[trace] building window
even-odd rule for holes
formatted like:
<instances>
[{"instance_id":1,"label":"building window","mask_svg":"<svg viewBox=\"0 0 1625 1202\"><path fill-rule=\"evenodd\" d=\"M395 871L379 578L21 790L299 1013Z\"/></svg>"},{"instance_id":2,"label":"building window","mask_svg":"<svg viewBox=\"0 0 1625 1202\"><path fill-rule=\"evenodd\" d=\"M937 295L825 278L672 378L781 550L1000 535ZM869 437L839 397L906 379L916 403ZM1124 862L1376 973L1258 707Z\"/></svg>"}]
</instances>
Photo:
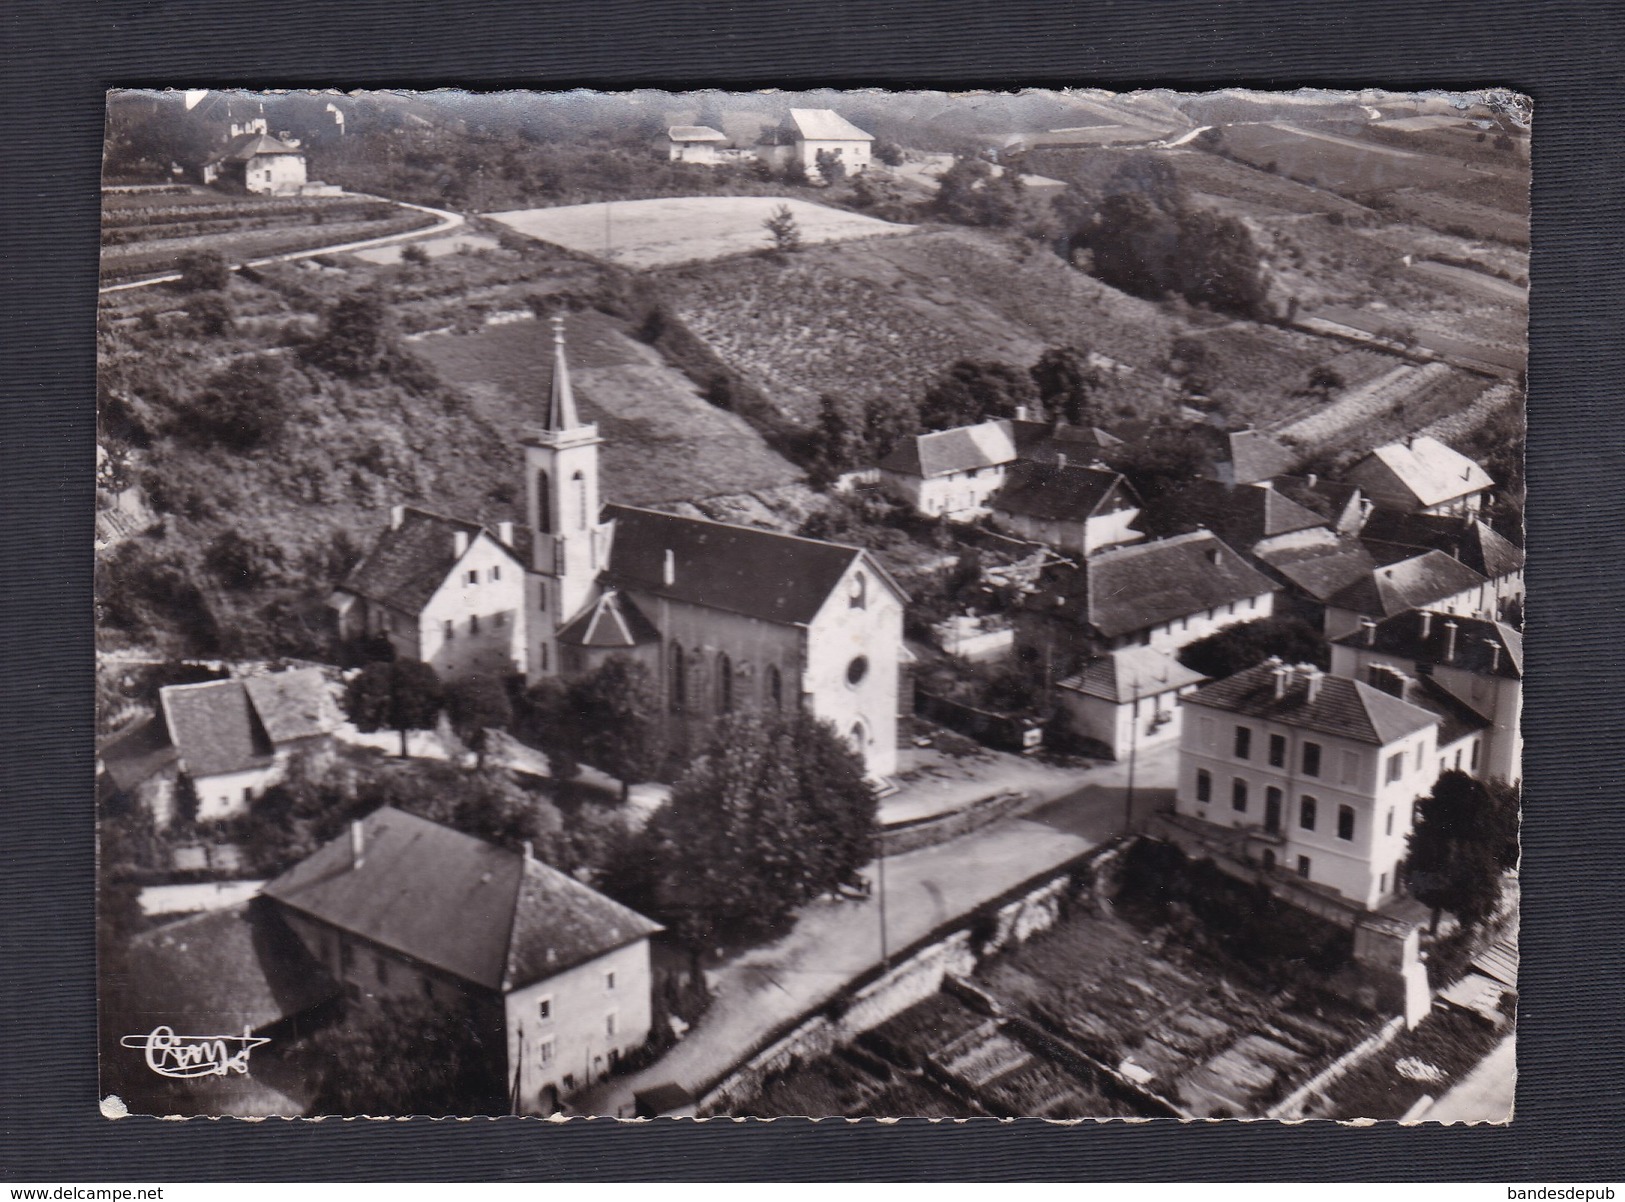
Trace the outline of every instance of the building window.
<instances>
[{"instance_id":1,"label":"building window","mask_svg":"<svg viewBox=\"0 0 1625 1202\"><path fill-rule=\"evenodd\" d=\"M1470 768L1475 771L1478 769L1479 765L1480 742L1476 737L1470 745Z\"/></svg>"},{"instance_id":2,"label":"building window","mask_svg":"<svg viewBox=\"0 0 1625 1202\"><path fill-rule=\"evenodd\" d=\"M1249 727L1239 725L1235 728L1234 747L1234 754L1236 758L1245 760L1250 758L1251 736L1251 731Z\"/></svg>"},{"instance_id":3,"label":"building window","mask_svg":"<svg viewBox=\"0 0 1625 1202\"><path fill-rule=\"evenodd\" d=\"M470 585L478 585L478 569L468 570L467 577L467 583Z\"/></svg>"},{"instance_id":4,"label":"building window","mask_svg":"<svg viewBox=\"0 0 1625 1202\"><path fill-rule=\"evenodd\" d=\"M1304 776L1319 777L1321 768L1321 747L1318 743L1310 742L1304 742L1302 749L1302 769Z\"/></svg>"},{"instance_id":5,"label":"building window","mask_svg":"<svg viewBox=\"0 0 1625 1202\"><path fill-rule=\"evenodd\" d=\"M686 680L686 664L681 644L673 643L671 647L670 683L671 687L671 704L674 711L679 713L685 710L687 701Z\"/></svg>"},{"instance_id":6,"label":"building window","mask_svg":"<svg viewBox=\"0 0 1625 1202\"><path fill-rule=\"evenodd\" d=\"M545 642L540 645L540 669L545 672L549 670L549 653L548 646Z\"/></svg>"},{"instance_id":7,"label":"building window","mask_svg":"<svg viewBox=\"0 0 1625 1202\"><path fill-rule=\"evenodd\" d=\"M869 666L867 658L861 655L856 657L849 663L846 674L848 684L853 687L859 686L866 677Z\"/></svg>"},{"instance_id":8,"label":"building window","mask_svg":"<svg viewBox=\"0 0 1625 1202\"><path fill-rule=\"evenodd\" d=\"M498 612L492 616L492 620L495 627L501 628L506 625L506 612Z\"/></svg>"},{"instance_id":9,"label":"building window","mask_svg":"<svg viewBox=\"0 0 1625 1202\"><path fill-rule=\"evenodd\" d=\"M576 1083L573 1074L567 1072L562 1079L562 1085L565 1092L573 1091Z\"/></svg>"},{"instance_id":10,"label":"building window","mask_svg":"<svg viewBox=\"0 0 1625 1202\"><path fill-rule=\"evenodd\" d=\"M717 706L720 713L728 713L733 711L733 671L730 657L725 653L719 653L717 660Z\"/></svg>"},{"instance_id":11,"label":"building window","mask_svg":"<svg viewBox=\"0 0 1625 1202\"><path fill-rule=\"evenodd\" d=\"M782 709L782 674L776 665L770 665L766 675L768 699L770 705L773 710L778 711Z\"/></svg>"},{"instance_id":12,"label":"building window","mask_svg":"<svg viewBox=\"0 0 1625 1202\"><path fill-rule=\"evenodd\" d=\"M855 573L850 586L849 597L849 607L861 609L866 608L867 592L867 579L865 574L860 571Z\"/></svg>"},{"instance_id":13,"label":"building window","mask_svg":"<svg viewBox=\"0 0 1625 1202\"><path fill-rule=\"evenodd\" d=\"M1403 753L1394 753L1388 758L1386 772L1386 783L1393 783L1402 779L1404 768L1404 758Z\"/></svg>"},{"instance_id":14,"label":"building window","mask_svg":"<svg viewBox=\"0 0 1625 1202\"><path fill-rule=\"evenodd\" d=\"M1200 803L1210 803L1212 792L1212 776L1206 769L1198 769L1196 773L1195 784L1196 800Z\"/></svg>"},{"instance_id":15,"label":"building window","mask_svg":"<svg viewBox=\"0 0 1625 1202\"><path fill-rule=\"evenodd\" d=\"M1269 737L1268 763L1273 767L1283 767L1285 763L1286 751L1286 740L1284 736L1272 733Z\"/></svg>"},{"instance_id":16,"label":"building window","mask_svg":"<svg viewBox=\"0 0 1625 1202\"><path fill-rule=\"evenodd\" d=\"M1416 767L1417 771L1421 771L1424 766L1425 758L1425 744L1418 746L1416 750Z\"/></svg>"},{"instance_id":17,"label":"building window","mask_svg":"<svg viewBox=\"0 0 1625 1202\"><path fill-rule=\"evenodd\" d=\"M450 641L454 639L455 635L455 624L453 620L447 619L444 623L444 637L446 641Z\"/></svg>"},{"instance_id":18,"label":"building window","mask_svg":"<svg viewBox=\"0 0 1625 1202\"><path fill-rule=\"evenodd\" d=\"M1297 860L1297 871L1299 876L1304 879L1310 879L1311 871L1311 863L1309 857L1300 855Z\"/></svg>"},{"instance_id":19,"label":"building window","mask_svg":"<svg viewBox=\"0 0 1625 1202\"><path fill-rule=\"evenodd\" d=\"M1386 814L1385 823L1385 834L1389 836L1393 835L1394 825L1395 811L1393 807L1389 807Z\"/></svg>"},{"instance_id":20,"label":"building window","mask_svg":"<svg viewBox=\"0 0 1625 1202\"><path fill-rule=\"evenodd\" d=\"M1346 805L1340 805L1338 812L1337 834L1339 839L1346 841L1353 841L1355 832L1355 813L1353 807Z\"/></svg>"},{"instance_id":21,"label":"building window","mask_svg":"<svg viewBox=\"0 0 1625 1202\"><path fill-rule=\"evenodd\" d=\"M616 975L614 971L608 971L605 975L605 985L606 991L614 991L616 987Z\"/></svg>"},{"instance_id":22,"label":"building window","mask_svg":"<svg viewBox=\"0 0 1625 1202\"><path fill-rule=\"evenodd\" d=\"M1379 875L1379 895L1385 895L1387 892L1387 874L1384 873Z\"/></svg>"},{"instance_id":23,"label":"building window","mask_svg":"<svg viewBox=\"0 0 1625 1202\"><path fill-rule=\"evenodd\" d=\"M253 797L253 792L251 787L245 787L242 792L243 793L242 800L246 803L251 801Z\"/></svg>"},{"instance_id":24,"label":"building window","mask_svg":"<svg viewBox=\"0 0 1625 1202\"><path fill-rule=\"evenodd\" d=\"M605 1026L606 1036L613 1037L616 1033L617 1017L616 1012L612 1011L605 1015Z\"/></svg>"},{"instance_id":25,"label":"building window","mask_svg":"<svg viewBox=\"0 0 1625 1202\"><path fill-rule=\"evenodd\" d=\"M471 635L478 635L480 628L479 616L472 615L469 622L470 632Z\"/></svg>"},{"instance_id":26,"label":"building window","mask_svg":"<svg viewBox=\"0 0 1625 1202\"><path fill-rule=\"evenodd\" d=\"M546 613L548 607L548 594L545 582L538 582L538 611Z\"/></svg>"},{"instance_id":27,"label":"building window","mask_svg":"<svg viewBox=\"0 0 1625 1202\"><path fill-rule=\"evenodd\" d=\"M556 1045L555 1037L549 1036L540 1040L538 1046L538 1063L543 1066L551 1064L554 1058Z\"/></svg>"},{"instance_id":28,"label":"building window","mask_svg":"<svg viewBox=\"0 0 1625 1202\"><path fill-rule=\"evenodd\" d=\"M547 995L538 999L537 1004L538 1020L543 1021L550 1021L553 1017L553 995Z\"/></svg>"},{"instance_id":29,"label":"building window","mask_svg":"<svg viewBox=\"0 0 1625 1202\"><path fill-rule=\"evenodd\" d=\"M1245 812L1247 808L1248 796L1248 786L1246 781L1236 777L1233 781L1232 794L1232 808L1238 812Z\"/></svg>"},{"instance_id":30,"label":"building window","mask_svg":"<svg viewBox=\"0 0 1625 1202\"><path fill-rule=\"evenodd\" d=\"M500 566L492 566L489 570L488 575L488 579L492 581L500 580Z\"/></svg>"},{"instance_id":31,"label":"building window","mask_svg":"<svg viewBox=\"0 0 1625 1202\"><path fill-rule=\"evenodd\" d=\"M1309 795L1302 795L1300 802L1300 827L1305 830L1315 830L1317 815L1317 799Z\"/></svg>"},{"instance_id":32,"label":"building window","mask_svg":"<svg viewBox=\"0 0 1625 1202\"><path fill-rule=\"evenodd\" d=\"M587 500L587 487L585 477L581 471L576 471L572 477L576 499L578 522L578 529L585 530L588 523Z\"/></svg>"}]
</instances>

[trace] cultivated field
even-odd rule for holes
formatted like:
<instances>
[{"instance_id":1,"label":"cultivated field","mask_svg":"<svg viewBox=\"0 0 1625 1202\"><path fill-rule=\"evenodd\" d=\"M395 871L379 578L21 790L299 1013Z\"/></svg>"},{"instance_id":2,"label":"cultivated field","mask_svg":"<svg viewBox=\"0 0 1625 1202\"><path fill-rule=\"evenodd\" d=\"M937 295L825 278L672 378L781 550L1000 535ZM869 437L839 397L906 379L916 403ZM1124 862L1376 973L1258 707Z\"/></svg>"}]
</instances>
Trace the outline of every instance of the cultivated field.
<instances>
[{"instance_id":1,"label":"cultivated field","mask_svg":"<svg viewBox=\"0 0 1625 1202\"><path fill-rule=\"evenodd\" d=\"M1475 172L1457 161L1316 129L1302 128L1284 123L1227 127L1224 131L1225 146L1237 158L1299 181L1352 197L1370 196L1408 187L1430 188L1470 180Z\"/></svg>"},{"instance_id":2,"label":"cultivated field","mask_svg":"<svg viewBox=\"0 0 1625 1202\"><path fill-rule=\"evenodd\" d=\"M433 216L377 200L343 196L301 198L237 196L200 189L183 193L104 193L102 205L103 240L100 276L105 284L175 271L182 256L195 251L216 251L232 263L405 232L433 224Z\"/></svg>"},{"instance_id":3,"label":"cultivated field","mask_svg":"<svg viewBox=\"0 0 1625 1202\"><path fill-rule=\"evenodd\" d=\"M780 206L789 206L804 243L817 244L905 232L912 228L800 200L775 197L730 197L685 197L567 206L494 213L487 215L530 237L638 269L717 259L767 249L771 243L764 224Z\"/></svg>"}]
</instances>

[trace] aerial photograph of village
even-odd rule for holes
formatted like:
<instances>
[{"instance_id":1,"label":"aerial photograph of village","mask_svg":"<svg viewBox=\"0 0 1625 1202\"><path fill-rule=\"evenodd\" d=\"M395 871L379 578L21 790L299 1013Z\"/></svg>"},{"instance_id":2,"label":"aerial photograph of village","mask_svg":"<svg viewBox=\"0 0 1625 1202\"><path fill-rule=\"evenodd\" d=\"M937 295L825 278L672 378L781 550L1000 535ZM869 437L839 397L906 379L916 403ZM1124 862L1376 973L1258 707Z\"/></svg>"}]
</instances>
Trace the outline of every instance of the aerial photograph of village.
<instances>
[{"instance_id":1,"label":"aerial photograph of village","mask_svg":"<svg viewBox=\"0 0 1625 1202\"><path fill-rule=\"evenodd\" d=\"M169 89L110 93L102 180L95 536L99 1003L102 1113L174 1115L1510 1121L1515 1081L1531 106L1517 93L1259 92L261 92Z\"/></svg>"}]
</instances>

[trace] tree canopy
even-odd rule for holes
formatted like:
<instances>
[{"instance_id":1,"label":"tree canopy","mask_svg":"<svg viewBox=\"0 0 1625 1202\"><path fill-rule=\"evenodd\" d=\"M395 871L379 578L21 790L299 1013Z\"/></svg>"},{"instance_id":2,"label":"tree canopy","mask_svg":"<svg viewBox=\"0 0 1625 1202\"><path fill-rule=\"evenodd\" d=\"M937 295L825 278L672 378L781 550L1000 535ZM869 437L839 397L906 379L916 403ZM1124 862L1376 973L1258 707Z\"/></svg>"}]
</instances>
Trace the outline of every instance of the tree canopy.
<instances>
[{"instance_id":1,"label":"tree canopy","mask_svg":"<svg viewBox=\"0 0 1625 1202\"><path fill-rule=\"evenodd\" d=\"M390 729L400 733L400 756L407 756L407 731L432 727L440 714L445 690L432 666L416 660L400 658L390 661L370 663L348 682L344 697L346 712L360 731L369 732Z\"/></svg>"},{"instance_id":2,"label":"tree canopy","mask_svg":"<svg viewBox=\"0 0 1625 1202\"><path fill-rule=\"evenodd\" d=\"M1519 790L1505 781L1486 781L1455 770L1441 774L1429 795L1418 801L1415 820L1409 840L1406 870L1411 893L1432 908L1435 929L1442 910L1451 910L1467 928L1479 925L1494 915L1500 899L1502 873L1517 865L1519 854Z\"/></svg>"},{"instance_id":3,"label":"tree canopy","mask_svg":"<svg viewBox=\"0 0 1625 1202\"><path fill-rule=\"evenodd\" d=\"M793 213L788 206L781 203L763 223L770 239L772 251L777 254L786 254L798 251L802 248L802 238L799 226ZM797 167L801 166L799 160L794 159L790 162Z\"/></svg>"},{"instance_id":4,"label":"tree canopy","mask_svg":"<svg viewBox=\"0 0 1625 1202\"><path fill-rule=\"evenodd\" d=\"M920 408L920 422L926 430L948 429L992 419L1014 417L1021 406L1036 411L1039 397L1032 376L1025 371L1004 362L961 359L953 364L926 392Z\"/></svg>"},{"instance_id":5,"label":"tree canopy","mask_svg":"<svg viewBox=\"0 0 1625 1202\"><path fill-rule=\"evenodd\" d=\"M648 666L627 656L614 655L594 671L571 681L567 692L575 718L574 729L580 732L580 758L621 781L623 801L631 784L654 777L664 758L661 691Z\"/></svg>"},{"instance_id":6,"label":"tree canopy","mask_svg":"<svg viewBox=\"0 0 1625 1202\"><path fill-rule=\"evenodd\" d=\"M320 1114L387 1116L457 1116L494 1115L508 1112L502 1074L501 1033L479 1020L478 1012L462 998L440 1004L420 997L381 998L370 1006L351 1005L341 1020L320 1030L311 1040L311 1056L322 1066L313 1109Z\"/></svg>"},{"instance_id":7,"label":"tree canopy","mask_svg":"<svg viewBox=\"0 0 1625 1202\"><path fill-rule=\"evenodd\" d=\"M752 937L776 928L803 902L857 879L858 869L872 857L877 801L858 756L828 724L800 712L788 714L734 714L719 723L708 746L678 782L668 805L655 815L649 827L658 860L657 903L681 937L696 948L732 937Z\"/></svg>"},{"instance_id":8,"label":"tree canopy","mask_svg":"<svg viewBox=\"0 0 1625 1202\"><path fill-rule=\"evenodd\" d=\"M507 729L513 721L513 712L506 689L501 681L487 675L474 675L455 681L446 689L446 708L453 730L464 743L476 752L482 763L489 729Z\"/></svg>"},{"instance_id":9,"label":"tree canopy","mask_svg":"<svg viewBox=\"0 0 1625 1202\"><path fill-rule=\"evenodd\" d=\"M1099 422L1099 413L1094 398L1102 383L1101 372L1090 362L1088 350L1077 346L1060 346L1047 349L1029 371L1045 412L1057 415L1073 425L1089 425Z\"/></svg>"},{"instance_id":10,"label":"tree canopy","mask_svg":"<svg viewBox=\"0 0 1625 1202\"><path fill-rule=\"evenodd\" d=\"M1293 615L1282 615L1232 625L1185 646L1177 657L1183 665L1213 679L1222 679L1260 664L1274 654L1287 663L1312 663L1324 668L1329 666L1327 645L1317 631L1302 619Z\"/></svg>"}]
</instances>

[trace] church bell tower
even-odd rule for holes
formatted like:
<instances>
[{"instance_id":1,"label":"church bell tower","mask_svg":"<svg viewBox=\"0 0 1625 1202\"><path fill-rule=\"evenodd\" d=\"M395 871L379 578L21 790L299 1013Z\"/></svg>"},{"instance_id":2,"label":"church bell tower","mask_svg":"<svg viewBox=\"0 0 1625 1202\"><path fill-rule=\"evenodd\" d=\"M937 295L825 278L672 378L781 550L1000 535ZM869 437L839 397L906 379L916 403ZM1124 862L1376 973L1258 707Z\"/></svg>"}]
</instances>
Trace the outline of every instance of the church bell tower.
<instances>
[{"instance_id":1,"label":"church bell tower","mask_svg":"<svg viewBox=\"0 0 1625 1202\"><path fill-rule=\"evenodd\" d=\"M542 424L527 430L523 438L528 522L533 534L530 570L527 574L530 641L527 675L533 680L562 672L557 632L596 597L598 576L607 563L608 529L600 524L598 433L596 425L581 422L574 398L565 354L564 317L552 317L554 358L550 395Z\"/></svg>"}]
</instances>

